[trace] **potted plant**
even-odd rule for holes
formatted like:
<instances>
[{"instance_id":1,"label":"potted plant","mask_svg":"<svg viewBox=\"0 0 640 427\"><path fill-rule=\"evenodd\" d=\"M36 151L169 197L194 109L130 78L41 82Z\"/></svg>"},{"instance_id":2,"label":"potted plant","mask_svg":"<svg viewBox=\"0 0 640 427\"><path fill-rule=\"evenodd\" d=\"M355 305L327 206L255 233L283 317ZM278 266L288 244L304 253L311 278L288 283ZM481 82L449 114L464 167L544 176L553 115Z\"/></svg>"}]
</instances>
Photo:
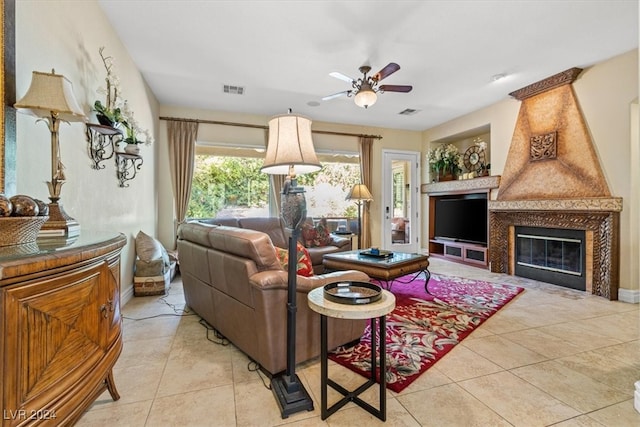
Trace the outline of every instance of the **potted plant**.
<instances>
[{"instance_id":1,"label":"potted plant","mask_svg":"<svg viewBox=\"0 0 640 427\"><path fill-rule=\"evenodd\" d=\"M113 69L113 57L104 55L104 47L100 47L99 52L107 74L105 79L106 87L100 87L97 92L105 95L105 104L100 100L96 100L94 104L97 119L100 124L114 127L123 126L125 133L125 137L123 141L125 144L124 151L128 153L138 154L139 150L139 144L144 144L148 145L153 142L153 138L148 130L142 129L135 118L133 112L129 107L127 101L121 99L120 82Z\"/></svg>"},{"instance_id":2,"label":"potted plant","mask_svg":"<svg viewBox=\"0 0 640 427\"><path fill-rule=\"evenodd\" d=\"M100 55L107 73L105 78L106 86L98 88L98 92L106 96L104 105L101 100L96 100L94 104L94 108L98 122L103 125L115 127L123 121L120 105L119 95L120 91L119 79L115 74L113 70L113 57L104 55L104 46L99 49Z\"/></svg>"},{"instance_id":3,"label":"potted plant","mask_svg":"<svg viewBox=\"0 0 640 427\"><path fill-rule=\"evenodd\" d=\"M133 111L129 108L128 104L125 100L122 113L122 122L121 122L125 129L125 136L124 140L125 146L125 152L132 154L138 154L140 149L139 145L142 144L149 145L154 141L152 136L148 129L144 129L140 127L136 119L135 119Z\"/></svg>"},{"instance_id":4,"label":"potted plant","mask_svg":"<svg viewBox=\"0 0 640 427\"><path fill-rule=\"evenodd\" d=\"M457 147L452 144L442 144L435 148L430 150L427 157L431 170L435 173L434 180L437 181L453 180L456 176L463 168L463 159Z\"/></svg>"}]
</instances>

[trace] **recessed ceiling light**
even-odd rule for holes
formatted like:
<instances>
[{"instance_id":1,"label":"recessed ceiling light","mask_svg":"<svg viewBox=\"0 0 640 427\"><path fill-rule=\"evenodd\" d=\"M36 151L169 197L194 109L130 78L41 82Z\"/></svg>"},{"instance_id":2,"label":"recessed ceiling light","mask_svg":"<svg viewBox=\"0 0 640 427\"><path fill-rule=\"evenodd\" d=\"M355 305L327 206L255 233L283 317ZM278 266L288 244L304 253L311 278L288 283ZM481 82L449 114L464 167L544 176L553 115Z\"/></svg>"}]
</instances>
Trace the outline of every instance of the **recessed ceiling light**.
<instances>
[{"instance_id":1,"label":"recessed ceiling light","mask_svg":"<svg viewBox=\"0 0 640 427\"><path fill-rule=\"evenodd\" d=\"M311 101L307 102L307 105L312 107L316 107L320 105L320 102L316 101Z\"/></svg>"},{"instance_id":2,"label":"recessed ceiling light","mask_svg":"<svg viewBox=\"0 0 640 427\"><path fill-rule=\"evenodd\" d=\"M503 79L507 76L505 73L500 73L492 76L491 79L493 81L497 81Z\"/></svg>"}]
</instances>

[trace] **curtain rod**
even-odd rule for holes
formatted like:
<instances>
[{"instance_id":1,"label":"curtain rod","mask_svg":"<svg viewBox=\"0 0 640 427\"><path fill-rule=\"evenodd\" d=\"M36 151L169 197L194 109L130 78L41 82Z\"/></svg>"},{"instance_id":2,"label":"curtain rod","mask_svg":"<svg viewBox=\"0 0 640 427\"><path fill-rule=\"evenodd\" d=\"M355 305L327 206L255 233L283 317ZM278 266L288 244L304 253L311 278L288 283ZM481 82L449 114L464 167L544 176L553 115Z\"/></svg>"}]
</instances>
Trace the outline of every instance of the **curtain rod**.
<instances>
[{"instance_id":1,"label":"curtain rod","mask_svg":"<svg viewBox=\"0 0 640 427\"><path fill-rule=\"evenodd\" d=\"M164 117L162 116L158 119L167 121L169 120L173 121L194 122L198 123L231 126L243 127L267 130L268 126L232 122L208 120L197 119L193 119L169 117ZM312 133L331 135L345 136L362 137L366 137L376 139L382 139L383 137L379 135L373 135L359 134L340 132L316 130L312 130Z\"/></svg>"}]
</instances>

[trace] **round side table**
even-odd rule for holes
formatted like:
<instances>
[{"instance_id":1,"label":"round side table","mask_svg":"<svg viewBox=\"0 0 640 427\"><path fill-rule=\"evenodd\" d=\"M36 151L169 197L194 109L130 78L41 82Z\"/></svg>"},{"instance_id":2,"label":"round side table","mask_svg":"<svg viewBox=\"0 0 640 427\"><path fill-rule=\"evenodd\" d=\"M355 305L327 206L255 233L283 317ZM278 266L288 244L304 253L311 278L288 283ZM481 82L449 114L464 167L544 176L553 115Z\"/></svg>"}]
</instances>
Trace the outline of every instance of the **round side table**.
<instances>
[{"instance_id":1,"label":"round side table","mask_svg":"<svg viewBox=\"0 0 640 427\"><path fill-rule=\"evenodd\" d=\"M324 298L324 287L319 287L308 293L308 303L310 308L321 315L321 356L321 418L324 420L351 401L383 421L386 421L386 315L395 309L395 296L387 290L382 290L381 298L377 301L365 304L340 304ZM327 321L327 317L350 319L371 319L372 340L371 345L371 373L368 381L354 390L350 391L328 378ZM376 383L376 345L380 346L380 386L379 409L357 397L363 392ZM329 408L327 406L327 396L328 386L341 393L344 397ZM379 334L375 334L376 324L379 323Z\"/></svg>"}]
</instances>

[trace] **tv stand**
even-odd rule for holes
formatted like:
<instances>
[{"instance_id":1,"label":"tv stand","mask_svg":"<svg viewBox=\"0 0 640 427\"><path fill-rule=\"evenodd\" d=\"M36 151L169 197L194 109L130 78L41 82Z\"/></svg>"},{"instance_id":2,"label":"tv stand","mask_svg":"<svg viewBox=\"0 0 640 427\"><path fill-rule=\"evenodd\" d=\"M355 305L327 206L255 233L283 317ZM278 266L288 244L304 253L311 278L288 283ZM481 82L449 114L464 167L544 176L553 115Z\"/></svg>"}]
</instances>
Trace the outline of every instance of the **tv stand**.
<instances>
[{"instance_id":1,"label":"tv stand","mask_svg":"<svg viewBox=\"0 0 640 427\"><path fill-rule=\"evenodd\" d=\"M435 209L436 201L443 198L449 198L454 195L475 194L485 194L487 199L490 200L491 190L499 188L500 176L490 176L471 179L431 183L422 185L421 192L429 196L429 216L428 220L429 240L429 256L441 258L478 267L489 268L488 245L477 244L435 237ZM487 225L487 243L489 243L489 229Z\"/></svg>"},{"instance_id":2,"label":"tv stand","mask_svg":"<svg viewBox=\"0 0 640 427\"><path fill-rule=\"evenodd\" d=\"M449 239L431 239L429 246L429 254L433 257L441 257L450 260L467 264L480 265L478 266L488 267L488 251L487 247L482 245L462 242Z\"/></svg>"}]
</instances>

